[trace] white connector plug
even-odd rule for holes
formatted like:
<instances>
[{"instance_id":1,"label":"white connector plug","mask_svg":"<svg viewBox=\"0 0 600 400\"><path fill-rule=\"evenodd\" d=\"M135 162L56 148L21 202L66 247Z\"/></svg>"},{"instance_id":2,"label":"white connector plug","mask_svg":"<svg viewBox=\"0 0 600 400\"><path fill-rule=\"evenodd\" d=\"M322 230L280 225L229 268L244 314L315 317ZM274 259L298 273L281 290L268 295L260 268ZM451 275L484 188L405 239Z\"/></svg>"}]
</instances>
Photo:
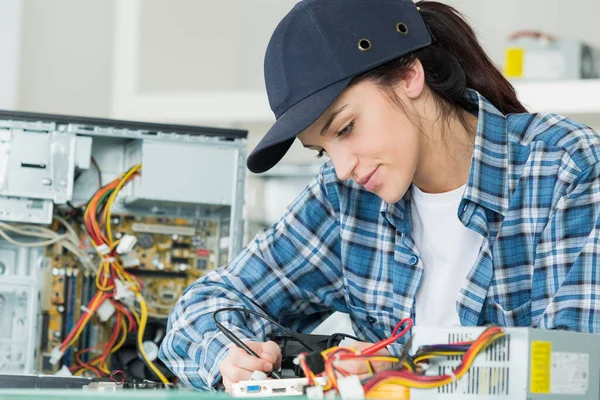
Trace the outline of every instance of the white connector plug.
<instances>
[{"instance_id":1,"label":"white connector plug","mask_svg":"<svg viewBox=\"0 0 600 400\"><path fill-rule=\"evenodd\" d=\"M98 316L100 321L103 322L107 321L115 312L116 310L114 306L110 300L109 299L105 299L101 305L98 308L96 312Z\"/></svg>"},{"instance_id":2,"label":"white connector plug","mask_svg":"<svg viewBox=\"0 0 600 400\"><path fill-rule=\"evenodd\" d=\"M116 300L120 300L122 299L132 301L135 299L135 293L129 289L129 286L118 279L115 279L115 290L114 299Z\"/></svg>"},{"instance_id":3,"label":"white connector plug","mask_svg":"<svg viewBox=\"0 0 600 400\"><path fill-rule=\"evenodd\" d=\"M50 356L50 361L49 359L50 364L55 365L57 364L59 360L63 357L64 353L64 352L61 351L59 347L55 347L52 352Z\"/></svg>"},{"instance_id":4,"label":"white connector plug","mask_svg":"<svg viewBox=\"0 0 600 400\"><path fill-rule=\"evenodd\" d=\"M261 380L260 381L269 379L268 378L268 376L263 372L259 370L254 370L250 378L250 380L255 381Z\"/></svg>"},{"instance_id":5,"label":"white connector plug","mask_svg":"<svg viewBox=\"0 0 600 400\"><path fill-rule=\"evenodd\" d=\"M116 250L118 254L122 254L127 253L131 251L135 245L138 239L134 236L125 234L120 240Z\"/></svg>"},{"instance_id":6,"label":"white connector plug","mask_svg":"<svg viewBox=\"0 0 600 400\"><path fill-rule=\"evenodd\" d=\"M364 391L360 379L357 375L352 375L347 377L342 377L338 379L338 391L340 396L342 400L364 400Z\"/></svg>"},{"instance_id":7,"label":"white connector plug","mask_svg":"<svg viewBox=\"0 0 600 400\"><path fill-rule=\"evenodd\" d=\"M322 400L324 399L324 395L323 388L320 386L311 386L307 388L306 389L306 395L309 400Z\"/></svg>"}]
</instances>

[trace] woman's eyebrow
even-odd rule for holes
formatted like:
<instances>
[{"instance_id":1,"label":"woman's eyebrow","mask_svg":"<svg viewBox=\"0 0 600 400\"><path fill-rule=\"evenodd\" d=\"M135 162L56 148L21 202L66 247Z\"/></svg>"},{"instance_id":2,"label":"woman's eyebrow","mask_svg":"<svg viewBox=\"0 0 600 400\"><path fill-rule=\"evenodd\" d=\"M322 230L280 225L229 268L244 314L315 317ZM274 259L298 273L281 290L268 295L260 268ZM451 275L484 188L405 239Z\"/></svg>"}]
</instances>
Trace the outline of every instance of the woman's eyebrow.
<instances>
[{"instance_id":1,"label":"woman's eyebrow","mask_svg":"<svg viewBox=\"0 0 600 400\"><path fill-rule=\"evenodd\" d=\"M332 112L327 121L321 130L320 135L321 136L323 136L330 127L333 122L339 113L344 110L347 106L349 104L344 105L334 112Z\"/></svg>"}]
</instances>

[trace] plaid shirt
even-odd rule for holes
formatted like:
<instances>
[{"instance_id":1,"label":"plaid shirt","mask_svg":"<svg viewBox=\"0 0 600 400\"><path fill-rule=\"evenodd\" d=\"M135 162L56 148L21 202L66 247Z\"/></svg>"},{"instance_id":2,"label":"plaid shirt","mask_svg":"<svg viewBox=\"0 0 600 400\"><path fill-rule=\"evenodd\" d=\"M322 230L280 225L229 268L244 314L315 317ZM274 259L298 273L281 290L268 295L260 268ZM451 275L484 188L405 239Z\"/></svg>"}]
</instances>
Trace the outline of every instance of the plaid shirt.
<instances>
[{"instance_id":1,"label":"plaid shirt","mask_svg":"<svg viewBox=\"0 0 600 400\"><path fill-rule=\"evenodd\" d=\"M482 235L483 242L475 263L466 278L456 301L456 308L462 325L471 326L492 323L508 326L530 326L548 329L566 329L587 332L600 332L600 223L600 137L588 127L560 116L551 114L513 114L505 116L477 92L469 91L468 95L478 113L478 124L469 180L456 215L464 225ZM418 251L411 237L410 190L397 204L388 204L353 182L338 180L331 162L327 162L314 180L298 197L278 223L259 235L228 266L209 273L189 287L171 313L167 337L162 342L160 357L184 383L203 389L211 389L220 380L219 365L232 344L215 326L211 312L222 307L241 306L263 311L298 332L309 332L334 310L350 314L354 331L365 341L374 342L388 337L398 321L406 317L414 317L414 301L423 272ZM241 313L222 313L219 318L243 339L265 341L275 328L267 322Z\"/></svg>"}]
</instances>

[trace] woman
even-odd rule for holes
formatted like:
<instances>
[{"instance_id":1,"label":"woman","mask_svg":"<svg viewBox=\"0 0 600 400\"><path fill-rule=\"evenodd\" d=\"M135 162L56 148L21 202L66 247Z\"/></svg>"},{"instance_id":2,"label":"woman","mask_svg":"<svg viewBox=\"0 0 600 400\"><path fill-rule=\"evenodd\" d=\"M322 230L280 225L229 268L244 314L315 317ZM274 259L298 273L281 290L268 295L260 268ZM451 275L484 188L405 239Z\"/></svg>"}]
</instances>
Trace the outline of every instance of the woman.
<instances>
[{"instance_id":1,"label":"woman","mask_svg":"<svg viewBox=\"0 0 600 400\"><path fill-rule=\"evenodd\" d=\"M334 311L349 312L355 332L366 342L375 342L389 336L396 322L411 316L416 324L442 326L495 324L595 332L600 330L600 273L596 267L600 244L598 221L600 209L600 139L590 128L557 115L528 114L509 85L482 50L472 30L453 8L439 3L404 0L307 0L299 2L276 28L265 55L265 77L270 104L278 120L249 157L248 168L256 173L266 171L281 159L296 137L308 148L330 158L313 182L305 189L278 223L257 237L233 262L192 284L171 314L169 332L163 343L161 357L186 384L205 389L249 378L253 370L269 371L282 357L275 343L265 341L274 326L249 314L223 313L221 319L262 357L256 358L235 347L215 328L211 312L224 307L245 307L265 312L293 330L307 333ZM391 354L398 354L400 344L387 347Z\"/></svg>"}]
</instances>

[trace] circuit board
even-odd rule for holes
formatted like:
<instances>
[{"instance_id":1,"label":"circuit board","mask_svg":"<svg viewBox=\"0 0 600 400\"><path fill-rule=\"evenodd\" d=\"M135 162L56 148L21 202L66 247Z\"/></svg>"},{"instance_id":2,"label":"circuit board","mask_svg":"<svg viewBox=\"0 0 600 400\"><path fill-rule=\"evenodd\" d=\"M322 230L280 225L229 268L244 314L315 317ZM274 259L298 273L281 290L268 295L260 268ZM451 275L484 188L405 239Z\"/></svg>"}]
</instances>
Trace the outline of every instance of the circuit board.
<instances>
[{"instance_id":1,"label":"circuit board","mask_svg":"<svg viewBox=\"0 0 600 400\"><path fill-rule=\"evenodd\" d=\"M218 250L218 222L209 220L201 220L191 223L187 220L179 219L171 220L152 217L143 217L119 216L113 218L113 230L117 239L127 234L137 236L137 244L134 248L123 260L124 267L148 271L179 272L202 272L208 269L214 269L216 263Z\"/></svg>"},{"instance_id":2,"label":"circuit board","mask_svg":"<svg viewBox=\"0 0 600 400\"><path fill-rule=\"evenodd\" d=\"M82 306L88 304L95 292L95 277L88 272L83 271L77 259L69 253L65 253L61 245L55 245L47 249L46 255L49 261L43 274L43 285L50 288L41 292L42 323L42 332L41 355L39 369L45 372L56 372L60 365L51 365L49 361L51 351L61 343L80 317L82 312ZM71 361L71 354L82 348L89 347L90 342L95 343L102 331L102 327L95 325L85 329L76 346L65 354L64 363L68 365Z\"/></svg>"},{"instance_id":3,"label":"circuit board","mask_svg":"<svg viewBox=\"0 0 600 400\"><path fill-rule=\"evenodd\" d=\"M218 261L226 262L227 254L221 254L219 237L222 231L219 221L172 219L157 217L138 217L117 215L112 217L111 228L116 240L128 235L136 236L137 242L130 252L121 255L122 266L141 279L144 286L142 293L147 303L149 317L166 320L172 308L188 286L207 271L216 268ZM87 305L96 291L95 276L83 270L77 259L59 245L47 247L46 255L47 263L43 276L43 285L51 289L42 292L42 341L39 367L43 373L54 373L63 365L70 366L74 361L73 355L80 349L91 347L106 341L112 329L111 322L101 323L95 315L77 343L66 353L60 364L53 365L49 362L52 350L59 346L81 315L82 306ZM82 236L81 248L86 250L97 264L100 260L85 233L77 226L78 234Z\"/></svg>"}]
</instances>

